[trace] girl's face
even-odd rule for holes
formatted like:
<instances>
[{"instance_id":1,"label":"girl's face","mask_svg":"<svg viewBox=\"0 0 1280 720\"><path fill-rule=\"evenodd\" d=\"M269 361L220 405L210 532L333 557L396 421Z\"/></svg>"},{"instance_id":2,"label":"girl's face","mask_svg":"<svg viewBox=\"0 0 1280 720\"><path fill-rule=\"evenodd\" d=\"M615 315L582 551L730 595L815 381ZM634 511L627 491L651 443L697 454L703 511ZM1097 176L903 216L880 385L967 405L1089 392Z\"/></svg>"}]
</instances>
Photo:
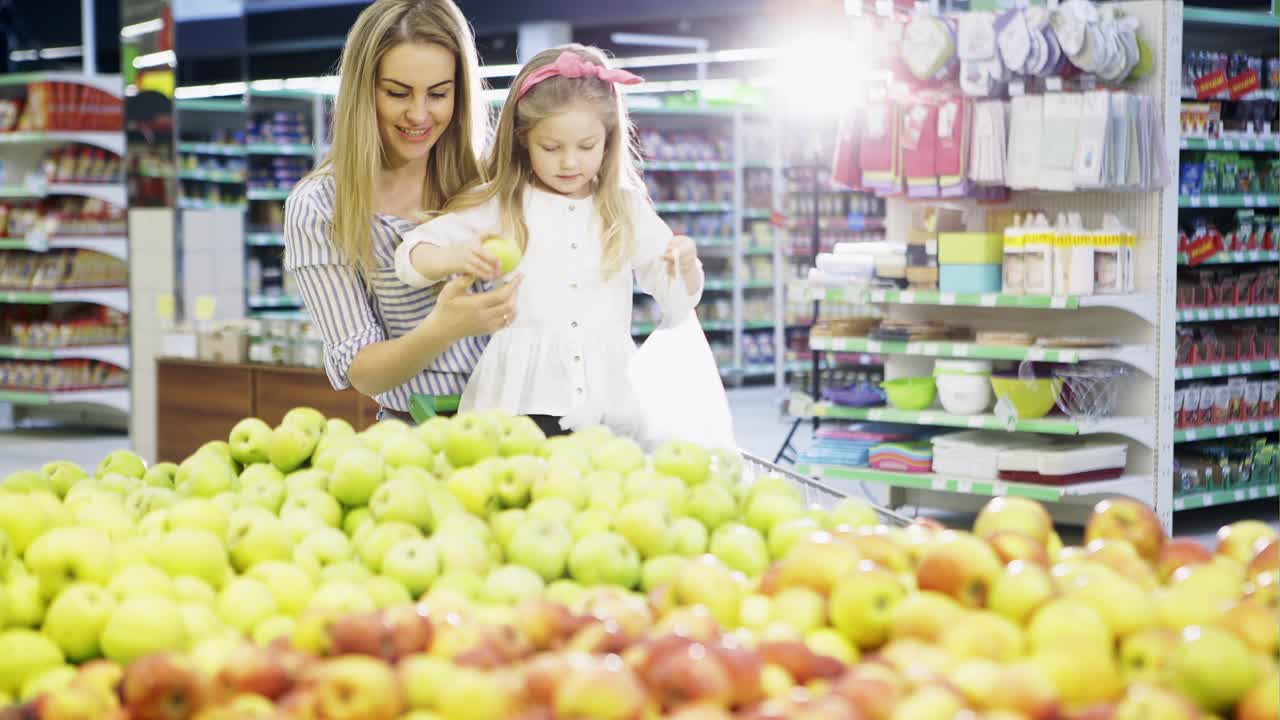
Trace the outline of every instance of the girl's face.
<instances>
[{"instance_id":1,"label":"girl's face","mask_svg":"<svg viewBox=\"0 0 1280 720\"><path fill-rule=\"evenodd\" d=\"M388 51L381 60L375 80L376 111L380 137L391 167L399 167L415 161L424 161L452 120L455 104L455 58L449 50L437 44L402 43Z\"/></svg>"},{"instance_id":2,"label":"girl's face","mask_svg":"<svg viewBox=\"0 0 1280 720\"><path fill-rule=\"evenodd\" d=\"M597 111L586 103L572 103L561 112L544 119L532 127L529 133L528 144L531 166L540 183L553 192L573 198L584 198L591 193L591 183L599 172L604 156L606 129Z\"/></svg>"}]
</instances>

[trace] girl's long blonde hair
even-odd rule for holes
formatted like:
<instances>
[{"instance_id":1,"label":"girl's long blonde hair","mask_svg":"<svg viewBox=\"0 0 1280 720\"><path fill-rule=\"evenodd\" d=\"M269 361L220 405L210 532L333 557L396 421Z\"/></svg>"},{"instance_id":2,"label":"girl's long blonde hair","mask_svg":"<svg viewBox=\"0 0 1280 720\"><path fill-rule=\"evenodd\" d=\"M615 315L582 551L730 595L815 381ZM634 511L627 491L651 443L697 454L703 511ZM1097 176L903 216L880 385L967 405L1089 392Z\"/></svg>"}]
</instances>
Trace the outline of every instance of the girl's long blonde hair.
<instances>
[{"instance_id":1,"label":"girl's long blonde hair","mask_svg":"<svg viewBox=\"0 0 1280 720\"><path fill-rule=\"evenodd\" d=\"M528 74L554 62L563 51L574 52L587 62L608 67L607 58L598 48L577 44L570 44L543 51L530 59L514 80L498 121L493 143L486 164L487 180L457 195L447 204L446 212L461 210L483 204L498 197L503 232L510 235L523 251L528 246L528 228L523 217L523 196L525 187L535 179L529 155L528 140L531 129L539 122L562 111L572 102L585 102L598 111L606 130L603 162L593 184L594 204L602 224L602 264L606 277L623 268L632 256L634 246L633 227L628 206L628 192L643 190L631 125L624 101L612 84L593 77L573 78L555 76L539 82L522 97L516 95Z\"/></svg>"},{"instance_id":2,"label":"girl's long blonde hair","mask_svg":"<svg viewBox=\"0 0 1280 720\"><path fill-rule=\"evenodd\" d=\"M464 16L452 0L377 0L359 14L348 35L338 66L340 82L333 112L332 144L328 154L312 174L332 174L337 184L332 233L344 260L366 275L374 266L371 229L375 211L374 200L379 174L386 161L376 113L376 84L380 63L388 51L403 43L424 43L440 45L452 53L455 60L455 103L452 121L431 150L423 200L424 210L437 210L462 189L482 179L483 171L479 157L488 126L488 110L484 107L473 34Z\"/></svg>"}]
</instances>

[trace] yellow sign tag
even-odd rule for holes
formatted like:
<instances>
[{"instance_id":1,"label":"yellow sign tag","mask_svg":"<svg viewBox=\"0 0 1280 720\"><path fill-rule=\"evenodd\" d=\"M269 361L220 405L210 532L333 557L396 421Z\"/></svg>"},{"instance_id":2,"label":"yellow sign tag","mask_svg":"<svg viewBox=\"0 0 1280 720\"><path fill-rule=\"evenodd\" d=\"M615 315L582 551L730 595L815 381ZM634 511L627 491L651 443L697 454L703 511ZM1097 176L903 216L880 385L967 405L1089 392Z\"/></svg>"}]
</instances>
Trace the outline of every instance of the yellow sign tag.
<instances>
[{"instance_id":1,"label":"yellow sign tag","mask_svg":"<svg viewBox=\"0 0 1280 720\"><path fill-rule=\"evenodd\" d=\"M175 315L175 300L173 294L165 292L157 295L155 301L155 310L157 317L166 320L173 320Z\"/></svg>"},{"instance_id":2,"label":"yellow sign tag","mask_svg":"<svg viewBox=\"0 0 1280 720\"><path fill-rule=\"evenodd\" d=\"M197 320L204 321L208 321L213 319L216 308L216 297L208 295L201 295L196 298L195 309L195 316Z\"/></svg>"}]
</instances>

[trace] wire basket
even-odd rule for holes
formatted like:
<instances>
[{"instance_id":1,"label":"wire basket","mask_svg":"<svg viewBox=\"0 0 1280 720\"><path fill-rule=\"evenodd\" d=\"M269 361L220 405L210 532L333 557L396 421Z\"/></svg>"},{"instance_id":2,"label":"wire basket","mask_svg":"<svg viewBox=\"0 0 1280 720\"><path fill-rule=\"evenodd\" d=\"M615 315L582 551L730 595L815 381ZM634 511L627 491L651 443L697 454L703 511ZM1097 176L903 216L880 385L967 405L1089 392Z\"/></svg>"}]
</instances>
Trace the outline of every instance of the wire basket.
<instances>
[{"instance_id":1,"label":"wire basket","mask_svg":"<svg viewBox=\"0 0 1280 720\"><path fill-rule=\"evenodd\" d=\"M1113 361L1093 361L1076 365L1062 366L1054 369L1054 375L1062 384L1062 389L1056 400L1057 406L1075 421L1096 420L1110 416L1115 409L1122 380L1130 370L1129 366Z\"/></svg>"}]
</instances>

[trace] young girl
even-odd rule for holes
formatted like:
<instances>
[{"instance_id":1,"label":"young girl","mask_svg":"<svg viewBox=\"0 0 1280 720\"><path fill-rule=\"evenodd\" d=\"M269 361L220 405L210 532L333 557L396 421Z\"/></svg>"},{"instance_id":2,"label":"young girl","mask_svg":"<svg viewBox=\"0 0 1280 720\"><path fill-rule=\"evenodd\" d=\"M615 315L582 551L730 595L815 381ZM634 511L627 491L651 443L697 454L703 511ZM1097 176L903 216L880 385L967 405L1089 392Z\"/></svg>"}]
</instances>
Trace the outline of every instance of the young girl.
<instances>
[{"instance_id":1,"label":"young girl","mask_svg":"<svg viewBox=\"0 0 1280 720\"><path fill-rule=\"evenodd\" d=\"M422 287L460 273L491 281L499 276L498 260L480 246L491 235L512 239L522 250L522 284L509 325L492 336L463 394L460 410L497 408L532 416L548 435L600 422L631 434L644 434L636 424L634 397L627 378L627 365L636 349L630 335L634 273L642 290L656 298L665 318L684 318L700 299L704 276L692 241L675 237L653 210L640 178L630 122L616 85L642 82L636 75L610 68L600 50L576 44L541 52L525 66L515 80L500 116L488 169L489 182L463 192L447 205L446 213L407 233L396 254L396 273L405 284Z\"/></svg>"}]
</instances>

